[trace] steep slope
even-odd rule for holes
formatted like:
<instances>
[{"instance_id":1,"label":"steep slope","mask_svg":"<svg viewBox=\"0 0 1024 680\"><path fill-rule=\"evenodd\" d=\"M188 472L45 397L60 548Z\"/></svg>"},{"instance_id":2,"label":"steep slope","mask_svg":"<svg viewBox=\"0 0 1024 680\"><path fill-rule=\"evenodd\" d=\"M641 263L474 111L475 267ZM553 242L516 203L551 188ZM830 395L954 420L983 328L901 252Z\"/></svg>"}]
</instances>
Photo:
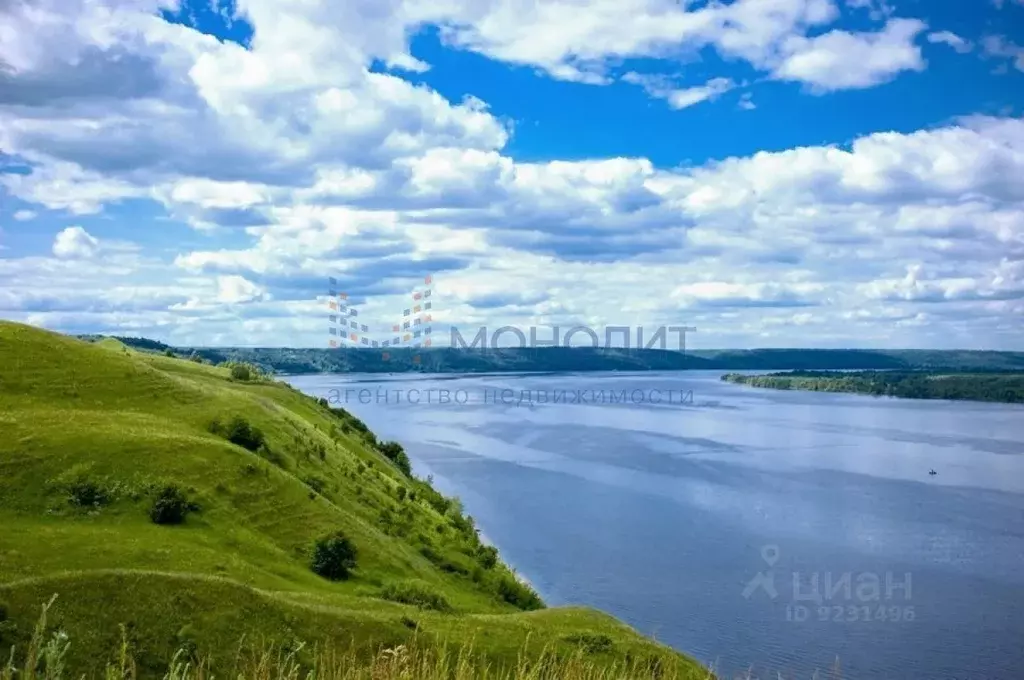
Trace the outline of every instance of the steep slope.
<instances>
[{"instance_id":1,"label":"steep slope","mask_svg":"<svg viewBox=\"0 0 1024 680\"><path fill-rule=\"evenodd\" d=\"M143 676L162 675L175 651L182 648L208 659L222 675L243 636L292 646L298 641L351 645L358 655L415 640L416 645L473 644L474 663L513 666L530 638L566 654L585 652L597 666L645 658L676 677L706 677L697 665L601 613L576 608L548 609L479 540L474 525L455 499L447 499L404 469L394 447L383 447L358 419L276 382L234 380L227 369L133 350L114 340L89 343L22 325L0 322L0 646L25 649L41 604L58 594L48 622L69 634L68 668L91 675L101 673L120 641L122 623ZM311 571L311 553L318 538L341 530L357 548L355 566L347 580L329 580ZM155 524L152 508L169 486L193 509L178 525ZM525 647L527 655L540 653L541 643ZM388 600L417 601L420 607Z\"/></svg>"}]
</instances>

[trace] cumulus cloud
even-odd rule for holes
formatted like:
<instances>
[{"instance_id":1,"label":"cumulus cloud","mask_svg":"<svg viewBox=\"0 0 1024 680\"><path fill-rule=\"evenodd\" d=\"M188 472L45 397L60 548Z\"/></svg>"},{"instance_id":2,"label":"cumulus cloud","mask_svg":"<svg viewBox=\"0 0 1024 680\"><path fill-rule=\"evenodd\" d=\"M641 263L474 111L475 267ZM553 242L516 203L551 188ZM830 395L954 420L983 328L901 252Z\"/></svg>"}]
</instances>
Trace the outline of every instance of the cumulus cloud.
<instances>
[{"instance_id":1,"label":"cumulus cloud","mask_svg":"<svg viewBox=\"0 0 1024 680\"><path fill-rule=\"evenodd\" d=\"M833 0L737 0L729 4L613 0L553 2L364 0L291 4L260 0L238 2L238 16L257 27L248 49L160 19L157 0L120 2L36 0L0 6L0 58L8 67L0 78L0 146L25 170L0 174L0 191L35 205L82 215L140 205L205 231L171 252L141 254L72 226L55 238L53 256L0 259L0 310L7 316L71 330L130 330L181 343L326 344L321 297L330 275L356 294L368 317L390 319L425 273L435 273L439 323L626 325L690 322L718 344L794 344L794 328L806 344L847 343L852 332L865 344L969 344L989 330L992 344L1019 343L1006 319L1023 312L1024 187L1024 119L976 117L919 132L866 134L848 143L763 152L669 169L640 157L517 160L507 147L514 129L474 96L455 101L371 63L406 72L430 67L409 53L409 37L422 26L436 25L445 44L596 87L622 78L680 110L746 86L723 77L658 77L618 68L630 57L689 58L707 49L771 78L806 84L814 94L868 87L925 67L917 40L926 27L917 20L893 18L889 3L848 0L846 5L887 22L880 28L855 32L832 29L841 9ZM69 286L80 292L87 306L65 309L59 300ZM1014 56L1011 42L986 42L987 53ZM953 318L975 325L970 336L958 335ZM754 109L751 93L743 92L736 106ZM929 34L931 42L955 45L941 32Z\"/></svg>"},{"instance_id":2,"label":"cumulus cloud","mask_svg":"<svg viewBox=\"0 0 1024 680\"><path fill-rule=\"evenodd\" d=\"M1024 262L1004 260L989 275L981 278L961 277L925 277L922 265L918 264L908 266L906 275L901 279L879 280L862 286L862 290L871 298L893 301L934 302L954 300L1015 300L1024 298Z\"/></svg>"},{"instance_id":3,"label":"cumulus cloud","mask_svg":"<svg viewBox=\"0 0 1024 680\"><path fill-rule=\"evenodd\" d=\"M62 258L73 258L86 259L95 256L99 250L99 241L80 226L72 226L64 229L56 235L52 249L55 256Z\"/></svg>"},{"instance_id":4,"label":"cumulus cloud","mask_svg":"<svg viewBox=\"0 0 1024 680\"><path fill-rule=\"evenodd\" d=\"M235 275L217 276L217 289L216 302L233 304L250 302L263 299L266 295L265 291L258 285L241 276Z\"/></svg>"},{"instance_id":5,"label":"cumulus cloud","mask_svg":"<svg viewBox=\"0 0 1024 680\"><path fill-rule=\"evenodd\" d=\"M922 71L926 67L920 48L913 40L927 27L922 21L910 19L892 19L882 31L854 33L838 30L811 38L794 36L782 46L786 56L774 70L774 77L803 83L820 92L871 87L889 81L902 71Z\"/></svg>"},{"instance_id":6,"label":"cumulus cloud","mask_svg":"<svg viewBox=\"0 0 1024 680\"><path fill-rule=\"evenodd\" d=\"M13 219L17 221L29 221L34 219L37 215L36 211L28 210L17 210L13 215Z\"/></svg>"}]
</instances>

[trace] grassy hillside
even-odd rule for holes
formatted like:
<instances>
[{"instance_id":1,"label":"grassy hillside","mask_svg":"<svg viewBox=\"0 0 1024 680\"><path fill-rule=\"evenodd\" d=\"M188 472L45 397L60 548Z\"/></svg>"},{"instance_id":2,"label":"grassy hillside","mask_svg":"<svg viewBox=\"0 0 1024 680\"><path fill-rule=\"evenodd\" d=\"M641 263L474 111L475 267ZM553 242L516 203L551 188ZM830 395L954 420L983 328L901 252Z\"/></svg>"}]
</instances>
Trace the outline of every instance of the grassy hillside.
<instances>
[{"instance_id":1,"label":"grassy hillside","mask_svg":"<svg viewBox=\"0 0 1024 680\"><path fill-rule=\"evenodd\" d=\"M479 541L475 526L455 499L447 499L409 473L399 446L381 444L356 418L276 382L235 380L227 369L131 349L113 339L89 343L13 323L0 322L0 649L15 647L14 666L24 665L41 606L57 594L39 640L59 646L58 629L72 640L63 658L71 675L101 675L125 640L141 677L162 677L174 657L205 663L216 676L240 672L238 649L253 647L300 664L325 663L325 649L338 649L353 669L391 648L442 669L443 649L460 650L463 678L539 660L543 650L554 665L576 663L575 672L557 672L551 677L601 677L617 664L631 666L636 677L650 677L652 667L665 677L707 677L699 666L603 614L580 608L550 609ZM315 543L340 531L355 548L355 564L346 577L325 578L312 570ZM185 512L182 524L155 523L175 518L175 511Z\"/></svg>"}]
</instances>

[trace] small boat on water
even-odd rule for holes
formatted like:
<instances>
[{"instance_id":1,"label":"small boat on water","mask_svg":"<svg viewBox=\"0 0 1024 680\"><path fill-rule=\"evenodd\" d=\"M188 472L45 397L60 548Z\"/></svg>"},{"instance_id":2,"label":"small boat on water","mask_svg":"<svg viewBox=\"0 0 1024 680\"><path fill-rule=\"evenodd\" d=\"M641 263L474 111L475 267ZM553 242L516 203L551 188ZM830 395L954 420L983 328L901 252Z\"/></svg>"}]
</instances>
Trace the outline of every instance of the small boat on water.
<instances>
[{"instance_id":1,"label":"small boat on water","mask_svg":"<svg viewBox=\"0 0 1024 680\"><path fill-rule=\"evenodd\" d=\"M929 475L933 476L938 474L937 473L934 469L930 469L929 474Z\"/></svg>"}]
</instances>

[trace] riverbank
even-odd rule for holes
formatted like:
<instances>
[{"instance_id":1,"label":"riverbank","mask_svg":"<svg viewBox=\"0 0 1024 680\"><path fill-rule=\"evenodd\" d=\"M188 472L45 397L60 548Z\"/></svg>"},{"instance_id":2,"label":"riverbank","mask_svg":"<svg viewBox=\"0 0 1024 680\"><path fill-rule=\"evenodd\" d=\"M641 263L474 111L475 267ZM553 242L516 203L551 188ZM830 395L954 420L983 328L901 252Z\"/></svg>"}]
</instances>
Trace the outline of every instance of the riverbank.
<instances>
[{"instance_id":1,"label":"riverbank","mask_svg":"<svg viewBox=\"0 0 1024 680\"><path fill-rule=\"evenodd\" d=\"M722 375L722 381L769 389L849 393L915 399L932 399L1010 403L1024 403L1024 373L1016 372L957 373L922 371L868 371L846 372L824 371L794 371L761 375L751 375L732 373Z\"/></svg>"},{"instance_id":2,"label":"riverbank","mask_svg":"<svg viewBox=\"0 0 1024 680\"><path fill-rule=\"evenodd\" d=\"M269 677L410 677L448 677L444 668L461 668L451 677L514 677L522 667L544 669L539 677L648 677L654 667L675 678L706 678L708 673L695 662L599 611L579 607L549 608L481 539L475 523L458 502L412 474L400 444L381 441L358 417L261 374L132 349L112 339L89 343L24 325L0 323L0 527L0 649L15 650L0 679L22 668L30 678L41 664L44 677ZM52 601L42 622L39 609Z\"/></svg>"}]
</instances>

